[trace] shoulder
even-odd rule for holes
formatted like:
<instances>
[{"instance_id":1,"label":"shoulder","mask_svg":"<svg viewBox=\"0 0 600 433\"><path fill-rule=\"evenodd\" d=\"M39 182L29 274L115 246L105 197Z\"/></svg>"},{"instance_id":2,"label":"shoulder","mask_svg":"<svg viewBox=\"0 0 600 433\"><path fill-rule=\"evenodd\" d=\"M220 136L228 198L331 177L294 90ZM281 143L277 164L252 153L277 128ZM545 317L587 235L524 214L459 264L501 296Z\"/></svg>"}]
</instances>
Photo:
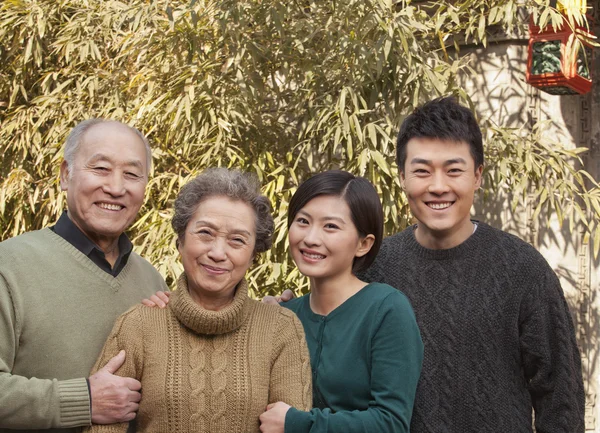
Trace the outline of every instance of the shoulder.
<instances>
[{"instance_id":1,"label":"shoulder","mask_svg":"<svg viewBox=\"0 0 600 433\"><path fill-rule=\"evenodd\" d=\"M280 335L294 335L301 339L304 337L303 327L296 314L291 310L279 305L269 305L255 300L251 300L255 305L253 312L254 319L252 325L255 331L268 333L275 336Z\"/></svg>"},{"instance_id":2,"label":"shoulder","mask_svg":"<svg viewBox=\"0 0 600 433\"><path fill-rule=\"evenodd\" d=\"M392 251L403 247L412 236L412 227L408 227L400 232L390 236L384 238L382 242L381 249L385 251L392 250Z\"/></svg>"},{"instance_id":3,"label":"shoulder","mask_svg":"<svg viewBox=\"0 0 600 433\"><path fill-rule=\"evenodd\" d=\"M251 300L251 302L255 304L255 306L253 314L254 314L274 323L277 322L288 323L292 323L297 317L295 313L291 310L281 305L276 305L266 304L256 300Z\"/></svg>"},{"instance_id":4,"label":"shoulder","mask_svg":"<svg viewBox=\"0 0 600 433\"><path fill-rule=\"evenodd\" d=\"M525 270L528 272L537 271L545 272L552 269L540 252L531 245L520 238L514 235L488 225L484 223L478 223L483 233L480 241L485 244L485 249L489 252L491 260L501 260L508 266Z\"/></svg>"},{"instance_id":5,"label":"shoulder","mask_svg":"<svg viewBox=\"0 0 600 433\"><path fill-rule=\"evenodd\" d=\"M372 303L376 305L378 311L383 312L391 310L398 310L412 313L412 308L409 298L402 292L387 284L374 282L376 283L371 283L367 286L369 299L370 299Z\"/></svg>"},{"instance_id":6,"label":"shoulder","mask_svg":"<svg viewBox=\"0 0 600 433\"><path fill-rule=\"evenodd\" d=\"M42 249L48 242L52 242L54 236L58 237L48 228L45 229L27 232L4 241L0 242L0 254L9 254L22 253L28 251Z\"/></svg>"},{"instance_id":7,"label":"shoulder","mask_svg":"<svg viewBox=\"0 0 600 433\"><path fill-rule=\"evenodd\" d=\"M291 299L290 301L284 302L281 305L281 306L294 312L297 314L299 309L303 306L308 299L308 295L304 295L299 297Z\"/></svg>"},{"instance_id":8,"label":"shoulder","mask_svg":"<svg viewBox=\"0 0 600 433\"><path fill-rule=\"evenodd\" d=\"M163 277L153 265L148 261L135 252L132 252L129 258L131 262L132 267L135 268L137 275L142 276L142 277L155 283L163 287L158 287L158 288L154 285L150 288L153 294L155 289L168 290L165 282Z\"/></svg>"},{"instance_id":9,"label":"shoulder","mask_svg":"<svg viewBox=\"0 0 600 433\"><path fill-rule=\"evenodd\" d=\"M115 329L121 326L128 327L138 327L142 328L146 326L155 326L164 321L171 314L172 314L168 308L149 307L142 304L136 304L120 315L115 324Z\"/></svg>"}]
</instances>

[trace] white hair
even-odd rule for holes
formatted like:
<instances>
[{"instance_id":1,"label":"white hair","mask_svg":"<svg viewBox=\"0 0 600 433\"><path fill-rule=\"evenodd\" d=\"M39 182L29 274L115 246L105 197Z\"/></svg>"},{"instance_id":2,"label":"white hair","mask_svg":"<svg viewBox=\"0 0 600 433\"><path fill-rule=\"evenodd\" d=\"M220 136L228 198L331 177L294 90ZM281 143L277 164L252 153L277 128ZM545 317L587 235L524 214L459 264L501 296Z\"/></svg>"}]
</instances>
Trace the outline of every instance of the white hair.
<instances>
[{"instance_id":1,"label":"white hair","mask_svg":"<svg viewBox=\"0 0 600 433\"><path fill-rule=\"evenodd\" d=\"M107 123L116 123L124 126L137 135L142 141L145 147L147 163L147 172L149 173L152 163L152 154L148 139L137 129L118 121L99 118L93 118L81 122L74 127L67 138L64 148L64 158L69 168L69 177L71 177L73 172L74 163L77 151L81 144L83 136L91 128L96 125Z\"/></svg>"}]
</instances>

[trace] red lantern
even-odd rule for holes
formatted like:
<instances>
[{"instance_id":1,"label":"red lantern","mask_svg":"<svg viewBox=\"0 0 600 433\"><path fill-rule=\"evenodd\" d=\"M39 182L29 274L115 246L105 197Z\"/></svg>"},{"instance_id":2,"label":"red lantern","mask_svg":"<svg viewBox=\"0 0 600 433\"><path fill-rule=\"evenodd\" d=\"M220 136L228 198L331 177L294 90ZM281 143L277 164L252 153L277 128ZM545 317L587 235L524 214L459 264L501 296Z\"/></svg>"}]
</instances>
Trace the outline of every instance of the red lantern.
<instances>
[{"instance_id":1,"label":"red lantern","mask_svg":"<svg viewBox=\"0 0 600 433\"><path fill-rule=\"evenodd\" d=\"M584 94L590 91L592 87L592 79L590 69L592 62L592 47L584 41L577 45L568 42L574 33L564 17L562 25L555 31L550 24L542 29L530 20L529 27L530 33L526 79L527 83L548 93L558 95ZM578 32L582 32L585 36L592 37L593 33L576 24ZM579 46L577 55L570 54L573 46ZM588 17L588 22L592 21Z\"/></svg>"}]
</instances>

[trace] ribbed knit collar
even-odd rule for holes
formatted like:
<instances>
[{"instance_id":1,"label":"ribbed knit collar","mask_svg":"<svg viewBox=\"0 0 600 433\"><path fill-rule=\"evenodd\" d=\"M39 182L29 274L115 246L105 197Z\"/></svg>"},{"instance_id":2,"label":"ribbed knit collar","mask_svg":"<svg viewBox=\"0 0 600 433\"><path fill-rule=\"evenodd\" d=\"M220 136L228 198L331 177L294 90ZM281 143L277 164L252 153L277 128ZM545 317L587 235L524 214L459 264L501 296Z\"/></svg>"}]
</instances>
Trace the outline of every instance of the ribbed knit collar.
<instances>
[{"instance_id":1,"label":"ribbed knit collar","mask_svg":"<svg viewBox=\"0 0 600 433\"><path fill-rule=\"evenodd\" d=\"M462 243L453 248L437 250L424 247L416 240L415 233L415 226L408 227L405 231L407 232L406 242L411 253L426 259L437 260L454 260L476 251L476 246L486 242L490 231L490 227L484 223L475 220L471 220L477 224L477 228L473 234Z\"/></svg>"},{"instance_id":2,"label":"ribbed knit collar","mask_svg":"<svg viewBox=\"0 0 600 433\"><path fill-rule=\"evenodd\" d=\"M177 282L177 290L171 295L171 299L168 305L172 310L177 318L183 325L199 334L204 334L213 335L224 334L235 330L243 324L250 307L250 299L248 295L247 283L244 279L237 285L233 302L217 312L204 309L192 299L189 293L187 278L184 272L179 278Z\"/></svg>"}]
</instances>

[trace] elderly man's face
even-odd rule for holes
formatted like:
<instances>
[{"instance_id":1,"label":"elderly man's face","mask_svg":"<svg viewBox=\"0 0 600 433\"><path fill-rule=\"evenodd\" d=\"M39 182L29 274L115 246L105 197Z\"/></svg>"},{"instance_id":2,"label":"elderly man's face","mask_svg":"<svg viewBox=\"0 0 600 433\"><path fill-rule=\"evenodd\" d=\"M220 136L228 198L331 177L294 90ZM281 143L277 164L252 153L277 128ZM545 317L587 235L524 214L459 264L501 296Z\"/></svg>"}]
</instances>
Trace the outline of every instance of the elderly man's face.
<instances>
[{"instance_id":1,"label":"elderly man's face","mask_svg":"<svg viewBox=\"0 0 600 433\"><path fill-rule=\"evenodd\" d=\"M70 167L64 161L61 167L61 188L67 192L68 215L73 222L93 241L102 248L116 240L134 220L143 202L148 170L145 146L141 139L124 125L110 122L92 126L84 135L75 157L74 166Z\"/></svg>"}]
</instances>

